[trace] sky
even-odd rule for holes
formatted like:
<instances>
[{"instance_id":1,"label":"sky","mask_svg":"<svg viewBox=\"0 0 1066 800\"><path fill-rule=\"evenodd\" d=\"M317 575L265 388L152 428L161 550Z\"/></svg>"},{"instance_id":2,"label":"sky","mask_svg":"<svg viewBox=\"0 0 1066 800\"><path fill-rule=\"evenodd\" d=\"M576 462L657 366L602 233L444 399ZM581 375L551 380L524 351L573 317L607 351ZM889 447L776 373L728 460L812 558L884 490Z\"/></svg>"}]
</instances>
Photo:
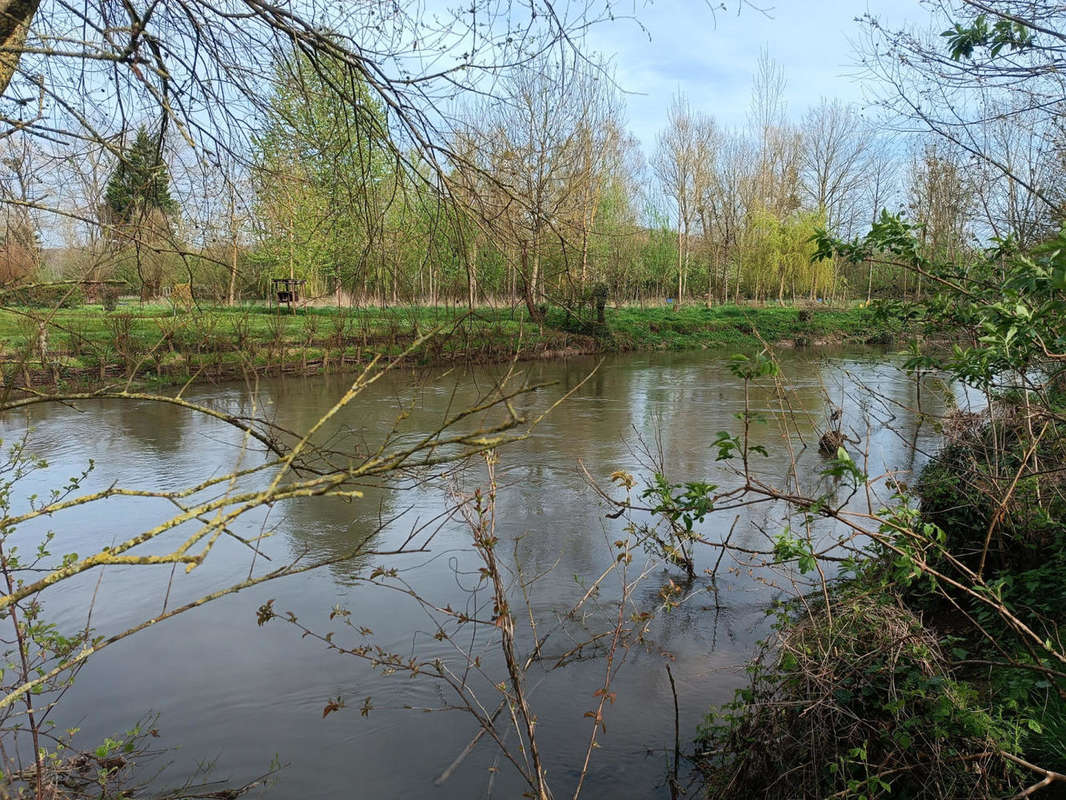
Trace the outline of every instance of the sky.
<instances>
[{"instance_id":1,"label":"sky","mask_svg":"<svg viewBox=\"0 0 1066 800\"><path fill-rule=\"evenodd\" d=\"M622 20L592 28L587 39L587 47L611 58L619 84L626 93L630 129L641 141L645 153L651 152L674 93L682 91L693 108L711 114L726 127L744 126L758 60L764 47L784 69L787 85L785 94L789 115L796 120L824 96L862 105L866 97L857 75L855 43L863 36L856 18L868 12L890 27L905 25L928 26L929 13L913 0L756 0L765 13L746 6L737 13L737 0L727 0L728 10L711 11L712 0L635 0L636 6L630 8L641 24Z\"/></svg>"}]
</instances>

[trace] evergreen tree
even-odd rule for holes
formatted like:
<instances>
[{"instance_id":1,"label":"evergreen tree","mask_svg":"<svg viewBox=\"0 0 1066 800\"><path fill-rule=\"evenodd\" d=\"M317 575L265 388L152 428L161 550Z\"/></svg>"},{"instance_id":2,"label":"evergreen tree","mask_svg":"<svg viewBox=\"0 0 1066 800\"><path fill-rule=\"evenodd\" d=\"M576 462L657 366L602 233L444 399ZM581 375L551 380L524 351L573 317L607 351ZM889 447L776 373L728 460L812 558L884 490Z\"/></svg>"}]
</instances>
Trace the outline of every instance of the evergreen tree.
<instances>
[{"instance_id":1,"label":"evergreen tree","mask_svg":"<svg viewBox=\"0 0 1066 800\"><path fill-rule=\"evenodd\" d=\"M129 147L125 150L109 180L105 194L106 204L113 221L120 224L130 224L157 210L169 215L176 210L176 204L169 192L170 175L159 148L145 127L141 126Z\"/></svg>"},{"instance_id":2,"label":"evergreen tree","mask_svg":"<svg viewBox=\"0 0 1066 800\"><path fill-rule=\"evenodd\" d=\"M177 205L171 196L169 170L162 157L159 140L150 136L146 128L141 126L129 146L125 148L108 182L104 199L105 219L111 226L111 243L117 255L116 274L122 275L129 268L135 272L136 278L130 275L129 280L140 285L142 301L157 297L171 267L168 255L174 249L172 216L177 210Z\"/></svg>"}]
</instances>

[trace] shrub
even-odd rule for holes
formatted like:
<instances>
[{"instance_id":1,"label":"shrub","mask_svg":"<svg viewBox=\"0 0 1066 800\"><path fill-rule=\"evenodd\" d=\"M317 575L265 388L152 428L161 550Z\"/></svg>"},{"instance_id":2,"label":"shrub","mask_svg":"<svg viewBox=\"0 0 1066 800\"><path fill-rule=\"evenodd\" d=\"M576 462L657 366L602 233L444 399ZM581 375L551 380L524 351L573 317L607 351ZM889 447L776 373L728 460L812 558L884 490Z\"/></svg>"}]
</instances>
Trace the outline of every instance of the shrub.
<instances>
[{"instance_id":1,"label":"shrub","mask_svg":"<svg viewBox=\"0 0 1066 800\"><path fill-rule=\"evenodd\" d=\"M192 285L189 283L178 283L173 285L170 299L173 305L185 309L190 308L193 304L193 298Z\"/></svg>"},{"instance_id":2,"label":"shrub","mask_svg":"<svg viewBox=\"0 0 1066 800\"><path fill-rule=\"evenodd\" d=\"M709 797L813 798L844 797L972 798L997 796L1009 781L1011 771L999 756L1000 742L1014 734L973 705L974 690L953 680L936 639L921 624L917 617L892 596L838 596L827 614L824 607L797 620L783 620L773 647L768 644L751 667L751 684L705 726L701 735L701 765Z\"/></svg>"},{"instance_id":3,"label":"shrub","mask_svg":"<svg viewBox=\"0 0 1066 800\"><path fill-rule=\"evenodd\" d=\"M112 285L106 285L102 287L100 294L101 302L105 310L110 312L116 310L121 293L120 287Z\"/></svg>"},{"instance_id":4,"label":"shrub","mask_svg":"<svg viewBox=\"0 0 1066 800\"><path fill-rule=\"evenodd\" d=\"M994 424L985 416L959 415L949 420L946 430L948 442L921 472L917 486L923 517L944 531L947 550L972 568L979 564L987 542L986 570L1029 569L1044 563L1048 557L1061 551L1066 535L1061 522L1066 511L1066 498L1062 497L1062 470L1047 468L1066 462L1066 436L1056 423L1049 423L1037 447L1030 452L1031 441L1025 416L1012 405L996 403Z\"/></svg>"},{"instance_id":5,"label":"shrub","mask_svg":"<svg viewBox=\"0 0 1066 800\"><path fill-rule=\"evenodd\" d=\"M0 302L7 305L43 308L74 308L83 305L86 300L85 293L81 286L74 284L54 284L22 287L6 290L0 293Z\"/></svg>"}]
</instances>

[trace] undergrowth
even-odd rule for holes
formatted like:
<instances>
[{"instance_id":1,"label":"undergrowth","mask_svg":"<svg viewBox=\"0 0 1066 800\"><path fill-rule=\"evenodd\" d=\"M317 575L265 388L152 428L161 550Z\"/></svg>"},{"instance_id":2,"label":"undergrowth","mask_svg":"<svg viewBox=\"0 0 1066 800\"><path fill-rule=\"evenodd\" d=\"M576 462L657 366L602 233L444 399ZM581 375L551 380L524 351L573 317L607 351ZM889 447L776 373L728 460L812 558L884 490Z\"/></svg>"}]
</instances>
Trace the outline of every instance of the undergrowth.
<instances>
[{"instance_id":1,"label":"undergrowth","mask_svg":"<svg viewBox=\"0 0 1066 800\"><path fill-rule=\"evenodd\" d=\"M953 677L948 656L922 621L893 594L862 594L854 585L838 591L831 605L795 617L795 608L781 609L776 631L749 667L750 681L732 702L711 715L702 729L698 749L708 797L818 798L855 797L957 798L997 796L1009 782L1012 769L997 755L1001 748L1013 745L1019 735L1016 724L988 712L973 686Z\"/></svg>"}]
</instances>

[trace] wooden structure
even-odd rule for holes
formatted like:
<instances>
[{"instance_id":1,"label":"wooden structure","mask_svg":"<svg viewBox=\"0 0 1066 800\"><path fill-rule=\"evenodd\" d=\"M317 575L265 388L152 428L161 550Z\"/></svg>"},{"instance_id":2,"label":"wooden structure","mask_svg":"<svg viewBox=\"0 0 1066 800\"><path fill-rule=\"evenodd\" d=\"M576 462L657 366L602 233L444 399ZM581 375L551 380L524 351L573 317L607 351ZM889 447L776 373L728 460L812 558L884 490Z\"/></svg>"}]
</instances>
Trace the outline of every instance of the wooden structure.
<instances>
[{"instance_id":1,"label":"wooden structure","mask_svg":"<svg viewBox=\"0 0 1066 800\"><path fill-rule=\"evenodd\" d=\"M300 302L300 294L306 282L306 279L282 278L272 278L273 297L279 307L282 303L287 304L291 312L294 303Z\"/></svg>"}]
</instances>

